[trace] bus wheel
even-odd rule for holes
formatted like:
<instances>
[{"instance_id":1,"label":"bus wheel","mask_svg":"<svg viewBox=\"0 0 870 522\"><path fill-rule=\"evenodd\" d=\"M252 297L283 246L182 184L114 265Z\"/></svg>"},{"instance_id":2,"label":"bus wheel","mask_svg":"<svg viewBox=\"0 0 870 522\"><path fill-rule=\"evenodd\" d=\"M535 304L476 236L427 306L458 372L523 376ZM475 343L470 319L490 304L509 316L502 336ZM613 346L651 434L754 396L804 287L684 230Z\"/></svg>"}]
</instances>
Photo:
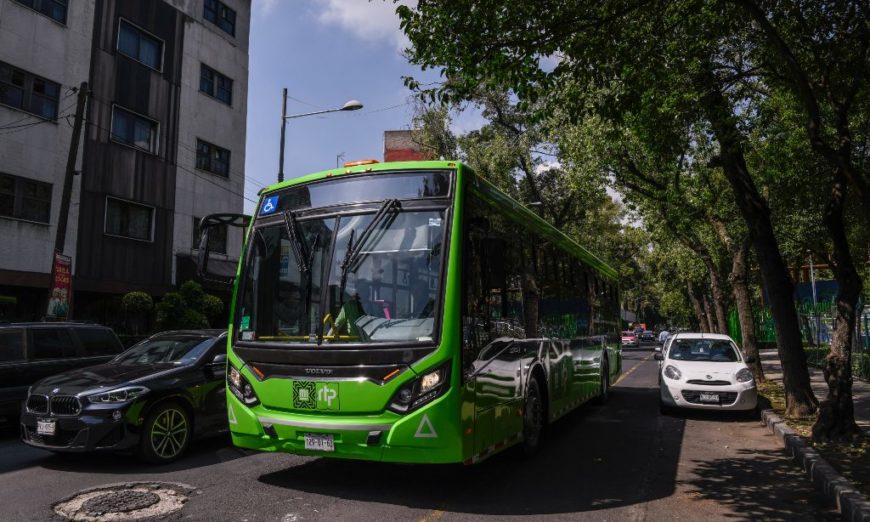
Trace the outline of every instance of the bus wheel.
<instances>
[{"instance_id":1,"label":"bus wheel","mask_svg":"<svg viewBox=\"0 0 870 522\"><path fill-rule=\"evenodd\" d=\"M192 433L190 420L186 410L180 404L173 402L167 402L156 407L151 413L143 426L138 454L144 460L153 464L163 464L173 462L185 453L189 444Z\"/></svg>"},{"instance_id":2,"label":"bus wheel","mask_svg":"<svg viewBox=\"0 0 870 522\"><path fill-rule=\"evenodd\" d=\"M540 388L537 378L532 376L528 383L525 400L525 410L523 418L523 445L525 454L528 456L535 454L538 449L543 432L544 418L544 407L541 395Z\"/></svg>"}]
</instances>

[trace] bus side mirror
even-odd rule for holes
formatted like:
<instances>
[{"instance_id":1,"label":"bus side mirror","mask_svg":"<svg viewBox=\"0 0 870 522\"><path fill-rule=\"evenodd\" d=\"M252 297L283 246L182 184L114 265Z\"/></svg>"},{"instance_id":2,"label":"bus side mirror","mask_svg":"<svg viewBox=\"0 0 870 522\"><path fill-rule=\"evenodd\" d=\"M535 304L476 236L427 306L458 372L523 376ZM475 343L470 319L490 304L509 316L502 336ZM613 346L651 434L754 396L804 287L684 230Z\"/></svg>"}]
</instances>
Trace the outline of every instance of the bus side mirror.
<instances>
[{"instance_id":1,"label":"bus side mirror","mask_svg":"<svg viewBox=\"0 0 870 522\"><path fill-rule=\"evenodd\" d=\"M234 275L237 271L224 269L224 273L216 273L208 271L209 257L210 259L209 243L210 229L223 226L230 227L247 228L251 221L251 217L243 214L211 214L202 218L200 222L200 237L197 261L197 276L202 280L232 285L235 279Z\"/></svg>"}]
</instances>

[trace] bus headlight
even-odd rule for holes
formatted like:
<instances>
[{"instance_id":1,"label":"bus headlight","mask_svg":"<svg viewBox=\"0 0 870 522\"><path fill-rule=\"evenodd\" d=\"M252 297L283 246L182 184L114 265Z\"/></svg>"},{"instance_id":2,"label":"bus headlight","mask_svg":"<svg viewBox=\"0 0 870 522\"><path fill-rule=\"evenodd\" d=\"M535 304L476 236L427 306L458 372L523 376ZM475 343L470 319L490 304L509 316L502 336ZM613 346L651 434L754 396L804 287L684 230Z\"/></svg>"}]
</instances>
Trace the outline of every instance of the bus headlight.
<instances>
[{"instance_id":1,"label":"bus headlight","mask_svg":"<svg viewBox=\"0 0 870 522\"><path fill-rule=\"evenodd\" d=\"M444 393L448 388L451 365L450 361L440 366L427 372L421 377L413 380L405 384L397 390L390 402L389 409L397 413L407 413L428 403Z\"/></svg>"},{"instance_id":2,"label":"bus headlight","mask_svg":"<svg viewBox=\"0 0 870 522\"><path fill-rule=\"evenodd\" d=\"M239 370L230 365L227 375L227 385L229 390L242 402L248 406L255 406L260 402L251 385Z\"/></svg>"}]
</instances>

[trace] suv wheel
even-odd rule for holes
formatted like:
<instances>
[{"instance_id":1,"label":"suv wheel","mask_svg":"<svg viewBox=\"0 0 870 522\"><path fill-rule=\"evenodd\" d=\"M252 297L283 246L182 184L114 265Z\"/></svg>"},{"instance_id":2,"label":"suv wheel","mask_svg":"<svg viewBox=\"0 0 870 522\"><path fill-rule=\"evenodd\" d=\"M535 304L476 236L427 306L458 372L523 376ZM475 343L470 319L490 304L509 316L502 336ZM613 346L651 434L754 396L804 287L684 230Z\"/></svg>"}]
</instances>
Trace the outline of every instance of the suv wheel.
<instances>
[{"instance_id":1,"label":"suv wheel","mask_svg":"<svg viewBox=\"0 0 870 522\"><path fill-rule=\"evenodd\" d=\"M140 442L139 455L145 461L156 464L163 464L173 462L183 455L189 446L192 433L190 419L186 409L176 402L167 402L156 407L149 415L144 425Z\"/></svg>"}]
</instances>

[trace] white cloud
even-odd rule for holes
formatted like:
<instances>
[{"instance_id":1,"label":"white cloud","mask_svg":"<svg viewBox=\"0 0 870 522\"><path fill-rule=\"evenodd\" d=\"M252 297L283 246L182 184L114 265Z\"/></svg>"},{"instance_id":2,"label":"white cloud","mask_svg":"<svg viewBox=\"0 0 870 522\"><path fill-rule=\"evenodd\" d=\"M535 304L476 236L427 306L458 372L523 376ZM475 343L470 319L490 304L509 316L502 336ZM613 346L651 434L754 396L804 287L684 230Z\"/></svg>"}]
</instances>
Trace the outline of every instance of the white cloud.
<instances>
[{"instance_id":1,"label":"white cloud","mask_svg":"<svg viewBox=\"0 0 870 522\"><path fill-rule=\"evenodd\" d=\"M272 11L277 3L278 0L253 0L253 7L256 15L263 16L268 16Z\"/></svg>"},{"instance_id":2,"label":"white cloud","mask_svg":"<svg viewBox=\"0 0 870 522\"><path fill-rule=\"evenodd\" d=\"M361 40L368 42L386 42L392 45L400 52L409 46L409 41L400 29L398 16L395 11L398 5L416 5L416 0L400 0L397 4L390 0L317 0L321 10L318 16L319 21L326 25L334 25L349 32Z\"/></svg>"}]
</instances>

